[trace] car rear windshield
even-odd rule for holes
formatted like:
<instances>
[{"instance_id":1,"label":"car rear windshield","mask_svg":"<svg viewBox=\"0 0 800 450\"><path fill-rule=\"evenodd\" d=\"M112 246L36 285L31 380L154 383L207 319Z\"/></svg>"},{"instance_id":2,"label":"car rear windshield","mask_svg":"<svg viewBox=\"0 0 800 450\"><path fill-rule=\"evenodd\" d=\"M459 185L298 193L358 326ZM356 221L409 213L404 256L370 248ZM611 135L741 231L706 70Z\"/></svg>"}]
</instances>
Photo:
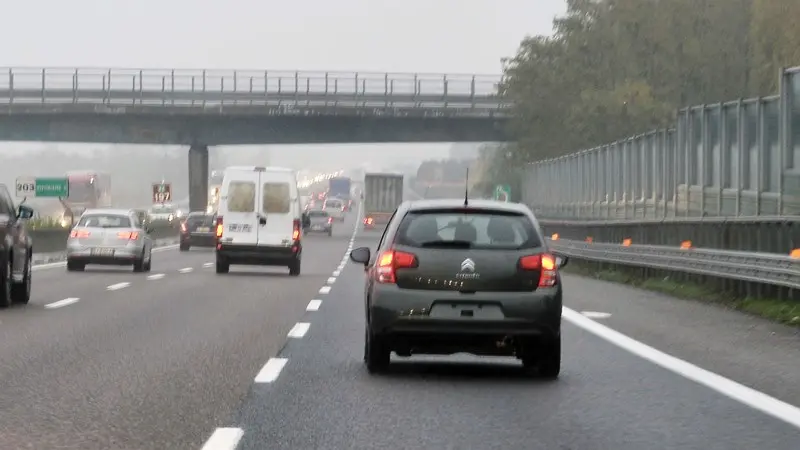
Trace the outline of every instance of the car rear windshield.
<instances>
[{"instance_id":1,"label":"car rear windshield","mask_svg":"<svg viewBox=\"0 0 800 450\"><path fill-rule=\"evenodd\" d=\"M328 213L326 211L318 210L312 210L308 212L308 216L311 217L328 217Z\"/></svg>"},{"instance_id":2,"label":"car rear windshield","mask_svg":"<svg viewBox=\"0 0 800 450\"><path fill-rule=\"evenodd\" d=\"M200 226L204 225L209 226L213 223L213 215L189 215L187 218L187 224L190 226Z\"/></svg>"},{"instance_id":3,"label":"car rear windshield","mask_svg":"<svg viewBox=\"0 0 800 450\"><path fill-rule=\"evenodd\" d=\"M406 215L400 225L396 238L396 243L403 246L441 248L500 249L523 249L540 247L543 243L531 221L526 215L513 212L486 209L462 210L430 210L413 212Z\"/></svg>"},{"instance_id":4,"label":"car rear windshield","mask_svg":"<svg viewBox=\"0 0 800 450\"><path fill-rule=\"evenodd\" d=\"M120 215L96 214L98 215L88 215L81 217L78 226L82 227L105 228L131 228L131 222L129 217Z\"/></svg>"}]
</instances>

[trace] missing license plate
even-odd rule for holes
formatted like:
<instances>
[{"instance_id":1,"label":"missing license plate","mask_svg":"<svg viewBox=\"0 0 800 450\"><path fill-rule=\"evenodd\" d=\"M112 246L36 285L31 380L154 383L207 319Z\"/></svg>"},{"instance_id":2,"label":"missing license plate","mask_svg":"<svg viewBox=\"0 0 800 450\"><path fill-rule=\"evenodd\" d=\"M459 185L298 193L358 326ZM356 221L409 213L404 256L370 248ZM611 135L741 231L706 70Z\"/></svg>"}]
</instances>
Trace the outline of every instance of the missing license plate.
<instances>
[{"instance_id":1,"label":"missing license plate","mask_svg":"<svg viewBox=\"0 0 800 450\"><path fill-rule=\"evenodd\" d=\"M431 318L448 319L462 319L467 320L471 319L480 320L497 320L505 318L503 312L499 305L487 303L464 303L438 302L433 305L429 315Z\"/></svg>"},{"instance_id":2,"label":"missing license plate","mask_svg":"<svg viewBox=\"0 0 800 450\"><path fill-rule=\"evenodd\" d=\"M114 249L100 248L90 249L90 254L93 256L113 256L114 254Z\"/></svg>"}]
</instances>

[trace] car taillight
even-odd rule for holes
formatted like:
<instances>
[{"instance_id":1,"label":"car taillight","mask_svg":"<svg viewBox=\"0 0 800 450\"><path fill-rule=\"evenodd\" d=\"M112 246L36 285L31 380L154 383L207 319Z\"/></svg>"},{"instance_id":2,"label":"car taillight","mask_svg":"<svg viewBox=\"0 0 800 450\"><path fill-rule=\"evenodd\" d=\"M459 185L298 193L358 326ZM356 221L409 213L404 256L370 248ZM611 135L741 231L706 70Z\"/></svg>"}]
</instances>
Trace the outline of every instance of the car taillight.
<instances>
[{"instance_id":1,"label":"car taillight","mask_svg":"<svg viewBox=\"0 0 800 450\"><path fill-rule=\"evenodd\" d=\"M399 269L417 267L418 263L416 256L410 253L393 250L389 250L382 253L377 260L376 277L376 281L380 283L396 283L396 271Z\"/></svg>"},{"instance_id":2,"label":"car taillight","mask_svg":"<svg viewBox=\"0 0 800 450\"><path fill-rule=\"evenodd\" d=\"M72 238L87 238L91 235L88 231L82 230L72 230L70 234L71 239Z\"/></svg>"},{"instance_id":3,"label":"car taillight","mask_svg":"<svg viewBox=\"0 0 800 450\"><path fill-rule=\"evenodd\" d=\"M301 230L301 222L298 218L293 221L293 230L292 237L293 241L298 241L300 240Z\"/></svg>"},{"instance_id":4,"label":"car taillight","mask_svg":"<svg viewBox=\"0 0 800 450\"><path fill-rule=\"evenodd\" d=\"M332 216L331 218L330 216L327 221L329 223L327 224L332 224L333 220Z\"/></svg>"},{"instance_id":5,"label":"car taillight","mask_svg":"<svg viewBox=\"0 0 800 450\"><path fill-rule=\"evenodd\" d=\"M364 219L364 223L367 224L372 224L374 220L370 217L368 217Z\"/></svg>"},{"instance_id":6,"label":"car taillight","mask_svg":"<svg viewBox=\"0 0 800 450\"><path fill-rule=\"evenodd\" d=\"M134 231L135 232L121 232L117 233L117 237L120 239L129 240L134 240L138 239L139 233Z\"/></svg>"},{"instance_id":7,"label":"car taillight","mask_svg":"<svg viewBox=\"0 0 800 450\"><path fill-rule=\"evenodd\" d=\"M187 227L186 222L182 222L180 226L182 232L185 233L187 232Z\"/></svg>"},{"instance_id":8,"label":"car taillight","mask_svg":"<svg viewBox=\"0 0 800 450\"><path fill-rule=\"evenodd\" d=\"M216 236L217 238L221 238L223 234L223 217L217 217L216 222Z\"/></svg>"},{"instance_id":9,"label":"car taillight","mask_svg":"<svg viewBox=\"0 0 800 450\"><path fill-rule=\"evenodd\" d=\"M519 261L519 268L523 270L534 271L540 271L540 275L538 287L551 287L555 285L557 280L557 268L555 256L548 254L539 254L522 257Z\"/></svg>"}]
</instances>

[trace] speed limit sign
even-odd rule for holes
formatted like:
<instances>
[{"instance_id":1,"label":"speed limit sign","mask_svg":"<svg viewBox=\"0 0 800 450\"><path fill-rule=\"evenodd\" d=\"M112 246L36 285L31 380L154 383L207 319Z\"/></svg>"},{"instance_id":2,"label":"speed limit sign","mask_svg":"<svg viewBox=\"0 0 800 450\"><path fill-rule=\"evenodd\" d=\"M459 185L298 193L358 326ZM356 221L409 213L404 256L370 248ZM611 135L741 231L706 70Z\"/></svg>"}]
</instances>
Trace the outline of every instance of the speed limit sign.
<instances>
[{"instance_id":1,"label":"speed limit sign","mask_svg":"<svg viewBox=\"0 0 800 450\"><path fill-rule=\"evenodd\" d=\"M152 188L152 197L153 203L169 203L171 200L171 183L153 183Z\"/></svg>"}]
</instances>

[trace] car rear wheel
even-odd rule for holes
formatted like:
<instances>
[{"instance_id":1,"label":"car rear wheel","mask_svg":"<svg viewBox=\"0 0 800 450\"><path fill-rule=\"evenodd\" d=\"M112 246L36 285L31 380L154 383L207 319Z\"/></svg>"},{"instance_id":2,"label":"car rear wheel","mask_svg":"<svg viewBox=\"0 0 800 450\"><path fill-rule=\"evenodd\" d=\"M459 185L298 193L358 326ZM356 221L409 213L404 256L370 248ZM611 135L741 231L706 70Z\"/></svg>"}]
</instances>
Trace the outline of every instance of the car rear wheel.
<instances>
[{"instance_id":1,"label":"car rear wheel","mask_svg":"<svg viewBox=\"0 0 800 450\"><path fill-rule=\"evenodd\" d=\"M372 374L376 374L385 371L388 367L390 363L390 356L391 352L383 337L374 335L368 328L365 328L365 338L364 359L368 372Z\"/></svg>"},{"instance_id":2,"label":"car rear wheel","mask_svg":"<svg viewBox=\"0 0 800 450\"><path fill-rule=\"evenodd\" d=\"M11 298L13 302L24 304L28 304L31 296L32 278L32 267L31 254L28 252L25 262L25 271L23 281L19 283L14 283L11 288Z\"/></svg>"},{"instance_id":3,"label":"car rear wheel","mask_svg":"<svg viewBox=\"0 0 800 450\"><path fill-rule=\"evenodd\" d=\"M85 264L82 264L74 261L68 260L67 259L66 267L67 271L83 271L85 268Z\"/></svg>"},{"instance_id":4,"label":"car rear wheel","mask_svg":"<svg viewBox=\"0 0 800 450\"><path fill-rule=\"evenodd\" d=\"M560 336L541 342L537 347L535 351L526 352L521 359L526 370L538 369L537 372L541 378L553 380L558 378L560 374L561 364L561 338Z\"/></svg>"},{"instance_id":5,"label":"car rear wheel","mask_svg":"<svg viewBox=\"0 0 800 450\"><path fill-rule=\"evenodd\" d=\"M216 273L219 274L224 274L229 272L230 266L229 262L218 256L217 255L216 262Z\"/></svg>"},{"instance_id":6,"label":"car rear wheel","mask_svg":"<svg viewBox=\"0 0 800 450\"><path fill-rule=\"evenodd\" d=\"M6 308L10 306L12 302L12 269L10 259L10 255L6 255L4 259L2 266L0 266L0 308Z\"/></svg>"},{"instance_id":7,"label":"car rear wheel","mask_svg":"<svg viewBox=\"0 0 800 450\"><path fill-rule=\"evenodd\" d=\"M188 251L190 250L190 246L189 244L185 244L181 243L179 247L179 251Z\"/></svg>"},{"instance_id":8,"label":"car rear wheel","mask_svg":"<svg viewBox=\"0 0 800 450\"><path fill-rule=\"evenodd\" d=\"M144 259L145 255L143 251L141 258L134 260L133 267L133 272L143 272L145 267L145 264Z\"/></svg>"}]
</instances>

